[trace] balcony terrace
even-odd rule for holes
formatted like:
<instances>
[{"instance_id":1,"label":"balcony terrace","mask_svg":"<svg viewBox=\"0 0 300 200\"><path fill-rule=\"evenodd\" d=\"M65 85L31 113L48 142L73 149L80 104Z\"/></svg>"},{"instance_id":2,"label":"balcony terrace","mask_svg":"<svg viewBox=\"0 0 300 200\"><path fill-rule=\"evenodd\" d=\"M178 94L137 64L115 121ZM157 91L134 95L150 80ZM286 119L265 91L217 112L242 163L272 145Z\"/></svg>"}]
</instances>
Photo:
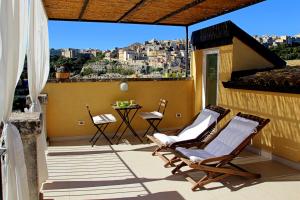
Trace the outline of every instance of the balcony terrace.
<instances>
[{"instance_id":1,"label":"balcony terrace","mask_svg":"<svg viewBox=\"0 0 300 200\"><path fill-rule=\"evenodd\" d=\"M0 15L2 20L0 32L1 48L1 71L0 76L1 104L0 115L3 131L1 148L2 174L4 200L104 199L108 200L139 199L228 199L233 200L266 199L281 199L296 200L300 199L299 189L300 185L300 94L250 90L239 88L225 87L224 82L230 81L235 75L285 66L285 61L266 49L232 22L226 22L194 32L192 38L191 65L188 64L188 26L262 1L264 0L167 0L161 1L141 0L123 1L119 0L107 1L85 0L68 1L56 0L30 1L21 0L17 1L2 1ZM162 98L168 100L168 107L159 128L160 131L182 128L209 104L215 104L231 110L230 114L215 128L219 129L239 112L255 115L272 120L259 135L249 142L249 148L241 153L233 162L251 171L262 174L262 178L254 180L237 177L231 177L208 184L205 188L193 192L190 185L181 174L172 176L170 168L164 168L162 161L151 154L155 146L147 141L139 142L127 132L120 145L108 145L102 137L93 148L88 141L95 131L85 106L89 105L94 115L109 113L117 115L111 105L120 100L133 100L142 106L142 111L154 111L157 107L157 102ZM122 23L182 26L186 31L186 66L187 78L176 80L167 79L149 80L125 80L130 88L125 92L120 90L120 82L124 80L47 81L49 71L48 20L55 20ZM30 94L32 105L30 113L11 115L11 107L14 95L15 86L21 72L27 50L28 71ZM137 117L132 121L132 125L139 135L143 135L149 124ZM117 116L117 122L109 126L105 133L111 138L122 120ZM30 47L25 50L26 33L26 22L30 20L28 34ZM203 175L200 171L192 171L193 177L199 177ZM51 143L46 151L46 133ZM41 93L46 93L42 100L37 99ZM26 12L31 9L29 20ZM12 120L10 116L18 118ZM211 173L219 175L223 173Z\"/></svg>"},{"instance_id":2,"label":"balcony terrace","mask_svg":"<svg viewBox=\"0 0 300 200\"><path fill-rule=\"evenodd\" d=\"M154 146L150 144L136 144L129 137L129 142L133 144L124 143L119 145L106 145L101 141L93 148L84 140L64 142L54 142L49 149L47 159L49 174L49 178L44 185L43 190L45 200L60 199L64 200L91 199L121 200L128 199L144 199L148 200L168 199L181 200L186 199L190 200L202 198L205 199L223 199L238 200L261 199L267 200L282 199L296 200L300 198L298 190L300 186L300 171L293 169L267 158L245 151L233 162L247 169L262 174L262 178L257 180L251 180L238 177L232 177L220 182L215 182L208 185L200 191L192 192L190 183L185 180L184 176L171 174L171 168L164 168L161 160L151 155ZM196 178L204 175L200 172L193 172L192 176Z\"/></svg>"}]
</instances>

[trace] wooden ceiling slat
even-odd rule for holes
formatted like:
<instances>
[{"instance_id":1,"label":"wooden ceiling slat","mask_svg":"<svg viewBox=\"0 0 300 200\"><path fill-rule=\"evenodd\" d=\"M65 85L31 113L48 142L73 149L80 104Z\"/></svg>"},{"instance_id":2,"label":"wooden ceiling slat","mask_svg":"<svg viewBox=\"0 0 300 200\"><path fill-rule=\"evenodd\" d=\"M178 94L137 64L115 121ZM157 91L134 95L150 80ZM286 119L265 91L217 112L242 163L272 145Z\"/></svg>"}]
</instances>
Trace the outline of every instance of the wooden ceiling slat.
<instances>
[{"instance_id":1,"label":"wooden ceiling slat","mask_svg":"<svg viewBox=\"0 0 300 200\"><path fill-rule=\"evenodd\" d=\"M232 1L224 0L207 0L202 3L188 9L173 16L161 21L161 23L182 24L190 21L189 25L197 22L207 20L208 18L215 17L233 10L242 7L246 6L253 3L255 1L251 0L236 0Z\"/></svg>"},{"instance_id":2,"label":"wooden ceiling slat","mask_svg":"<svg viewBox=\"0 0 300 200\"><path fill-rule=\"evenodd\" d=\"M82 18L84 20L101 20L115 22L121 18L124 14L138 3L141 1L139 0L111 0L107 1L103 0L90 0L90 1L84 14Z\"/></svg>"},{"instance_id":3,"label":"wooden ceiling slat","mask_svg":"<svg viewBox=\"0 0 300 200\"><path fill-rule=\"evenodd\" d=\"M44 6L47 12L48 18L58 18L70 20L73 19L73 20L77 20L82 8L83 2L83 0L43 0Z\"/></svg>"},{"instance_id":4,"label":"wooden ceiling slat","mask_svg":"<svg viewBox=\"0 0 300 200\"><path fill-rule=\"evenodd\" d=\"M138 9L137 9L125 18L124 19L123 21L132 22L138 21L139 22L153 23L162 17L172 12L181 8L194 1L195 0L180 0L182 1L174 0L148 0L143 6Z\"/></svg>"},{"instance_id":5,"label":"wooden ceiling slat","mask_svg":"<svg viewBox=\"0 0 300 200\"><path fill-rule=\"evenodd\" d=\"M144 3L148 0L142 0L138 3L134 5L136 6L134 6L128 11L117 20L119 23L121 21L133 12L140 7L144 5Z\"/></svg>"},{"instance_id":6,"label":"wooden ceiling slat","mask_svg":"<svg viewBox=\"0 0 300 200\"><path fill-rule=\"evenodd\" d=\"M206 0L196 0L188 4L183 7L181 7L181 8L170 13L155 21L154 23L156 24L168 18L178 14L179 13L184 11L199 4L204 2Z\"/></svg>"},{"instance_id":7,"label":"wooden ceiling slat","mask_svg":"<svg viewBox=\"0 0 300 200\"><path fill-rule=\"evenodd\" d=\"M84 13L86 9L89 2L89 0L84 0L84 1L80 14L78 18L80 19L78 20L81 20Z\"/></svg>"},{"instance_id":8,"label":"wooden ceiling slat","mask_svg":"<svg viewBox=\"0 0 300 200\"><path fill-rule=\"evenodd\" d=\"M181 26L187 26L214 17L260 2L265 0L43 0L48 17L51 20L66 20L77 21L110 22L145 24L176 25Z\"/></svg>"}]
</instances>

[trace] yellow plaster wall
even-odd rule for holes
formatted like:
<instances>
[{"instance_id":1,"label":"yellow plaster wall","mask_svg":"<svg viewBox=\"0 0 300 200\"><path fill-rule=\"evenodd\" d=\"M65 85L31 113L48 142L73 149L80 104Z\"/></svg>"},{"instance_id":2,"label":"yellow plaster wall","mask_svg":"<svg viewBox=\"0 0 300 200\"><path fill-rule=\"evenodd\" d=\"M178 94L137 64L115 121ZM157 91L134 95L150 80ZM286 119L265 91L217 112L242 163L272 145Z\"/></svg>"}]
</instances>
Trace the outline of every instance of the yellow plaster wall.
<instances>
[{"instance_id":1,"label":"yellow plaster wall","mask_svg":"<svg viewBox=\"0 0 300 200\"><path fill-rule=\"evenodd\" d=\"M90 105L91 109L94 114L105 113L112 113L117 116L117 112L112 109L111 104L118 100L128 100L133 99L143 106L142 111L152 111L157 109L159 98L166 98L169 102L164 119L159 127L165 129L177 128L182 126L192 119L193 113L194 98L193 97L193 80L181 80L179 81L135 81L129 82L129 88L128 92L121 92L119 88L119 81L105 82L87 82L65 83L47 83L44 93L48 93L47 118L47 131L49 137L66 137L92 135L96 131L92 125L85 107L86 104ZM138 131L144 131L148 124L137 116L133 121L133 127ZM118 116L118 122L107 129L108 134L115 131L120 122L120 118ZM78 120L84 120L87 124L83 126L78 126ZM176 118L176 113L181 113L183 118Z\"/></svg>"},{"instance_id":2,"label":"yellow plaster wall","mask_svg":"<svg viewBox=\"0 0 300 200\"><path fill-rule=\"evenodd\" d=\"M274 65L264 58L255 51L246 45L234 36L233 41L233 54L235 55L233 58L233 71L247 70L252 69L264 68L271 67Z\"/></svg>"},{"instance_id":3,"label":"yellow plaster wall","mask_svg":"<svg viewBox=\"0 0 300 200\"><path fill-rule=\"evenodd\" d=\"M221 51L220 55L221 59L219 73L219 89L218 104L231 109L232 111L230 117L239 112L243 112L252 114L271 119L271 122L263 130L260 134L255 137L253 144L256 147L271 152L276 155L280 156L293 161L300 162L300 94L291 94L256 91L232 89L227 89L223 87L222 82L230 80L232 70L239 70L246 69L242 67L239 69L237 65L234 69L234 63L241 63L245 62L245 57L240 55L249 55L247 60L248 65L249 67L262 66L262 62L263 58L260 59L249 56L254 54L251 49L241 48L243 53L237 50L241 45L236 42L232 45L233 50L231 54L230 46L224 47L220 47ZM230 60L234 60L232 65Z\"/></svg>"},{"instance_id":4,"label":"yellow plaster wall","mask_svg":"<svg viewBox=\"0 0 300 200\"><path fill-rule=\"evenodd\" d=\"M193 84L194 100L194 105L193 109L194 115L195 115L201 111L202 107L202 69L203 59L202 61L203 51L201 50L196 50L192 52L191 67L191 74L194 80Z\"/></svg>"},{"instance_id":5,"label":"yellow plaster wall","mask_svg":"<svg viewBox=\"0 0 300 200\"><path fill-rule=\"evenodd\" d=\"M226 89L222 88L222 95L219 99L220 105L232 109L232 114L236 114L238 112L243 112L252 114L271 119L271 122L264 128L262 132L255 137L253 144L256 147L271 152L276 155L280 156L293 161L300 162L300 115L299 117L300 109L300 95L295 94L275 93L271 92L253 91L248 90Z\"/></svg>"}]
</instances>

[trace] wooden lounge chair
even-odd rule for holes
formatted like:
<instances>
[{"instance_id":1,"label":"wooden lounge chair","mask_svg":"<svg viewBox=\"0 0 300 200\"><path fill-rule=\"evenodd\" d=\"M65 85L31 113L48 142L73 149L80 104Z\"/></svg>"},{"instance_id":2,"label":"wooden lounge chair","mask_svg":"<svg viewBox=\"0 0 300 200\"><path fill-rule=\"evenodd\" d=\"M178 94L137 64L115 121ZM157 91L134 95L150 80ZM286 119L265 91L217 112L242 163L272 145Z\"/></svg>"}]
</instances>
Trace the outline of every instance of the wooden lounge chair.
<instances>
[{"instance_id":1,"label":"wooden lounge chair","mask_svg":"<svg viewBox=\"0 0 300 200\"><path fill-rule=\"evenodd\" d=\"M204 109L197 115L193 118L192 122L187 125L181 129L172 132L156 133L152 136L148 135L147 136L150 140L158 145L158 146L152 154L153 156L158 155L161 159L165 161L165 167L170 166L168 165L174 166L174 162L181 161L176 156L171 159L169 159L163 154L159 151L165 150L174 151L176 147L180 146L185 147L197 146L200 147L204 145L212 139L214 138L214 134L211 134L215 127L217 123L225 117L230 111L229 109L226 109L219 106L209 105ZM172 134L172 136L167 135L163 133Z\"/></svg>"},{"instance_id":2,"label":"wooden lounge chair","mask_svg":"<svg viewBox=\"0 0 300 200\"><path fill-rule=\"evenodd\" d=\"M209 183L221 180L231 175L253 178L260 178L259 174L251 173L231 163L232 160L240 154L251 141L254 136L261 131L262 128L268 124L270 120L247 114L238 113L237 115L220 130L218 135L203 149L189 149L180 147L176 148L175 153L181 160L182 162L175 167L172 171L173 174L180 172L187 175L187 180L194 184L192 188L193 191ZM202 171L206 174L203 178L196 182L185 173L179 170L185 166L189 166L190 168Z\"/></svg>"}]
</instances>

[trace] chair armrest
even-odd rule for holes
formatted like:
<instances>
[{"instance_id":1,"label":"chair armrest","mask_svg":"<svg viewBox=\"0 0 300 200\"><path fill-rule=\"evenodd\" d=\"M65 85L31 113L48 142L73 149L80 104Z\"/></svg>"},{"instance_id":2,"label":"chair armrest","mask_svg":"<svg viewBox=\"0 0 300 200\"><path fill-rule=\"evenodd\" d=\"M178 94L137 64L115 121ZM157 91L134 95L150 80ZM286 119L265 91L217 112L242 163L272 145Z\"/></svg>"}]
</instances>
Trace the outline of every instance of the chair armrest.
<instances>
[{"instance_id":1,"label":"chair armrest","mask_svg":"<svg viewBox=\"0 0 300 200\"><path fill-rule=\"evenodd\" d=\"M225 156L216 157L203 160L199 162L199 165L204 164L208 164L213 162L217 162L224 161L228 160L228 161L233 159L235 157L231 155L223 155Z\"/></svg>"},{"instance_id":2,"label":"chair armrest","mask_svg":"<svg viewBox=\"0 0 300 200\"><path fill-rule=\"evenodd\" d=\"M184 147L188 148L193 147L197 146L195 147L200 147L204 145L205 143L202 141L197 140L199 139L190 139L192 140L188 140L176 142L170 145L169 144L169 148L173 148L176 149L174 148L181 146L179 147Z\"/></svg>"}]
</instances>

